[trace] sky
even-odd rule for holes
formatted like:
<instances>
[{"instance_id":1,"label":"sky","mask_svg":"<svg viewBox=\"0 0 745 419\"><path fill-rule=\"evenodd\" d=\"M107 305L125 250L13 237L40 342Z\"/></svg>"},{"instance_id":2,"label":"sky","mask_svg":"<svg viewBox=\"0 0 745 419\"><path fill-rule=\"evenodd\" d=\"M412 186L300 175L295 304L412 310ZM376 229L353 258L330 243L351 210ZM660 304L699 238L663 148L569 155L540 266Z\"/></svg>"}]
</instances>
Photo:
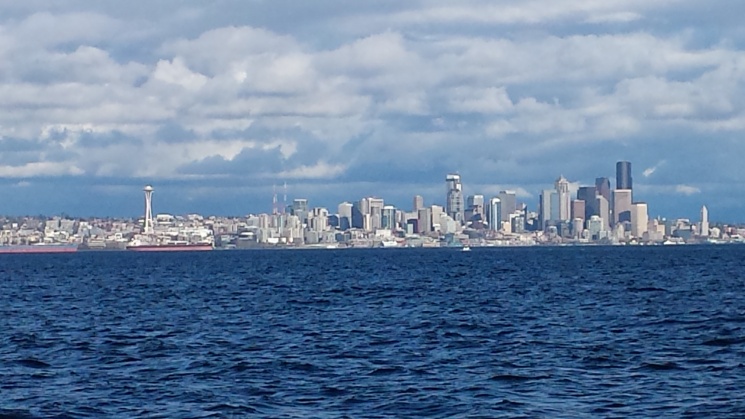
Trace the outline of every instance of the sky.
<instances>
[{"instance_id":1,"label":"sky","mask_svg":"<svg viewBox=\"0 0 745 419\"><path fill-rule=\"evenodd\" d=\"M338 203L376 195L403 209L410 209L414 194L424 195L426 205L445 203L445 175L460 173L466 194L493 196L503 189L517 190L519 198L535 211L540 193L562 174L576 186L593 184L596 177L615 178L615 161L632 161L635 200L648 202L650 216L697 218L704 203L713 221L745 222L745 32L745 2L730 0L606 0L599 2L576 0L342 1L252 0L95 2L87 0L0 0L0 214L14 215L136 216L142 213L144 184L154 186L153 204L155 213L226 215L271 212L274 189L283 202L285 182L288 200L307 197L311 206L324 206L334 212Z\"/></svg>"}]
</instances>

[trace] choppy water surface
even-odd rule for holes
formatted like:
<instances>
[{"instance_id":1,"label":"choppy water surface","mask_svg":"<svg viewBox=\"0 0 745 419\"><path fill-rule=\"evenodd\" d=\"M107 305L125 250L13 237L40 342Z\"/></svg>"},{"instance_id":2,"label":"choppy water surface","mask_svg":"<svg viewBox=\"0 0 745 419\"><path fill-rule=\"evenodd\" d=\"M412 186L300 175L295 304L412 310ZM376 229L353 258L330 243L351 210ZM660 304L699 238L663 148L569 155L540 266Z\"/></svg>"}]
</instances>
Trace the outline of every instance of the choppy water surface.
<instances>
[{"instance_id":1,"label":"choppy water surface","mask_svg":"<svg viewBox=\"0 0 745 419\"><path fill-rule=\"evenodd\" d=\"M742 259L745 247L474 249L469 253L446 250L353 250L216 252L201 254L82 253L69 255L1 255L0 260L0 417L38 418L57 417L509 417L741 417L745 412L745 277Z\"/></svg>"}]
</instances>

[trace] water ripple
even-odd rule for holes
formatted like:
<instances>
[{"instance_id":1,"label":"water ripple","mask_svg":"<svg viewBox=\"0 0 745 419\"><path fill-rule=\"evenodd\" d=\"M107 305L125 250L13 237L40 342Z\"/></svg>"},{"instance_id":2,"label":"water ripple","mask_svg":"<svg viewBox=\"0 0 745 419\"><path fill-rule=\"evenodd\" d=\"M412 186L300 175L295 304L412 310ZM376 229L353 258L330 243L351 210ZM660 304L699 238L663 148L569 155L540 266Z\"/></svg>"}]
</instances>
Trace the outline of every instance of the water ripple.
<instances>
[{"instance_id":1,"label":"water ripple","mask_svg":"<svg viewBox=\"0 0 745 419\"><path fill-rule=\"evenodd\" d=\"M83 253L72 255L0 255L3 270L0 286L0 419L135 417L191 418L256 417L571 417L738 417L745 409L740 393L745 384L745 295L745 282L739 247L475 249L467 254L447 250L357 251L239 251L194 255L136 255L125 253Z\"/></svg>"}]
</instances>

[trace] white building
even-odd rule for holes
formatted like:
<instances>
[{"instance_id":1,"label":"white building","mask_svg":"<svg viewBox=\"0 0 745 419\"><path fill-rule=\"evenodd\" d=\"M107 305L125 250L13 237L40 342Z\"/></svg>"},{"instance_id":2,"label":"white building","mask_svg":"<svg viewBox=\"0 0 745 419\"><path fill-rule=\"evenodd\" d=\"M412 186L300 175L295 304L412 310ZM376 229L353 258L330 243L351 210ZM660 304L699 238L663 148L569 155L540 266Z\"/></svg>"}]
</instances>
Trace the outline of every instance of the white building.
<instances>
[{"instance_id":1,"label":"white building","mask_svg":"<svg viewBox=\"0 0 745 419\"><path fill-rule=\"evenodd\" d=\"M708 237L710 231L709 227L708 210L706 206L703 206L701 210L701 217L700 230L699 235L704 237Z\"/></svg>"},{"instance_id":2,"label":"white building","mask_svg":"<svg viewBox=\"0 0 745 419\"><path fill-rule=\"evenodd\" d=\"M631 231L633 237L642 238L647 231L648 225L648 211L647 204L642 202L638 202L631 205Z\"/></svg>"},{"instance_id":3,"label":"white building","mask_svg":"<svg viewBox=\"0 0 745 419\"><path fill-rule=\"evenodd\" d=\"M569 189L569 183L567 179L560 175L560 178L556 180L555 184L555 188L558 195L558 221L569 221L571 217L571 197Z\"/></svg>"}]
</instances>

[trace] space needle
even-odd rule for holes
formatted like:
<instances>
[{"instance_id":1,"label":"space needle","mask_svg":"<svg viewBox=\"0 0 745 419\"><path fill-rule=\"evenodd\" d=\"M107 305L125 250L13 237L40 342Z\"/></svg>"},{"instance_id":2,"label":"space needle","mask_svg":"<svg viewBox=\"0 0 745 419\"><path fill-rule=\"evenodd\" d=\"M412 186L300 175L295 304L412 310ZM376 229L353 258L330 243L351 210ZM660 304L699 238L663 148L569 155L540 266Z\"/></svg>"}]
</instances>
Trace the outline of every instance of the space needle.
<instances>
[{"instance_id":1,"label":"space needle","mask_svg":"<svg viewBox=\"0 0 745 419\"><path fill-rule=\"evenodd\" d=\"M144 229L143 233L146 235L153 234L153 227L152 204L152 195L154 188L150 185L146 185L143 190L145 193L145 210Z\"/></svg>"}]
</instances>

